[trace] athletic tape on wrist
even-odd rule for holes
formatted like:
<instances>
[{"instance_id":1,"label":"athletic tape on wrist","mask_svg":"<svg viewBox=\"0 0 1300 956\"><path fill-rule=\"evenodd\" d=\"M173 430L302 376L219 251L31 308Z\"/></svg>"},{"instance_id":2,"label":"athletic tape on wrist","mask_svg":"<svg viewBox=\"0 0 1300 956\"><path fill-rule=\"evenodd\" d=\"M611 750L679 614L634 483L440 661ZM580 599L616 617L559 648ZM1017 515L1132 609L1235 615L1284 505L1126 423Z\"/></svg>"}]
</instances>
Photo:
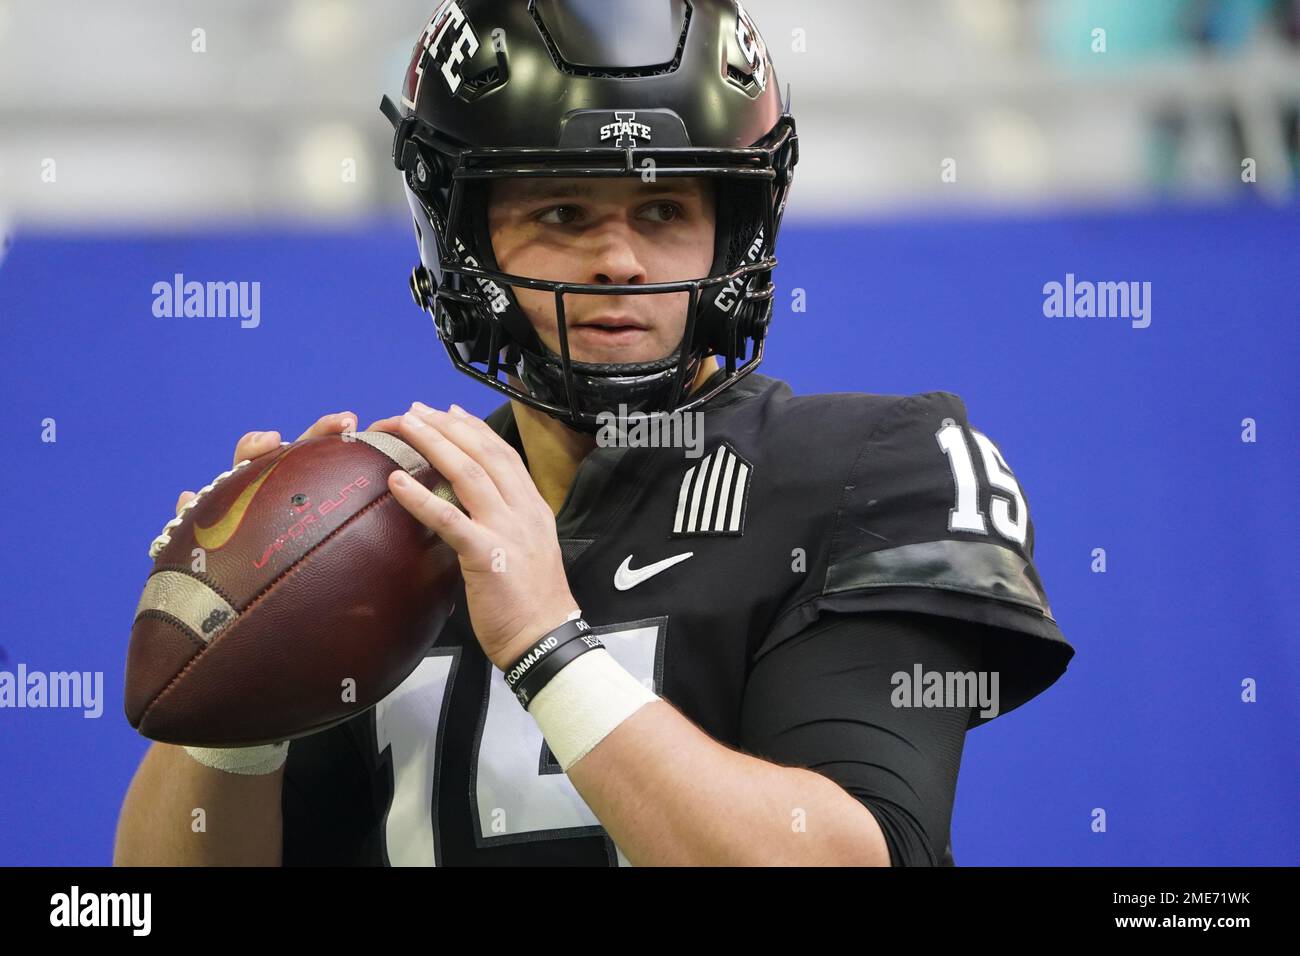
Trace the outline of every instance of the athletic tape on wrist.
<instances>
[{"instance_id":1,"label":"athletic tape on wrist","mask_svg":"<svg viewBox=\"0 0 1300 956\"><path fill-rule=\"evenodd\" d=\"M660 698L618 663L605 648L584 653L566 665L536 694L528 708L562 769L566 772L620 724L643 706Z\"/></svg>"},{"instance_id":2,"label":"athletic tape on wrist","mask_svg":"<svg viewBox=\"0 0 1300 956\"><path fill-rule=\"evenodd\" d=\"M209 767L226 772L245 775L263 775L275 772L286 762L290 741L240 748L206 748L185 746L185 751L196 761Z\"/></svg>"}]
</instances>

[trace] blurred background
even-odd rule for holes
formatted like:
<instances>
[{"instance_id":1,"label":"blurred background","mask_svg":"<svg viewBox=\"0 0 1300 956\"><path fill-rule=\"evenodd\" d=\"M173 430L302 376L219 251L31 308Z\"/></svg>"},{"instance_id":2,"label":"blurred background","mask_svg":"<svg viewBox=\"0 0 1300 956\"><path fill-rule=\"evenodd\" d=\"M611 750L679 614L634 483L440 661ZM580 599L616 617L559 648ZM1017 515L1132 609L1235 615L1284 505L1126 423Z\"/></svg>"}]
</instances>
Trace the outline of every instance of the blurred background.
<instances>
[{"instance_id":1,"label":"blurred background","mask_svg":"<svg viewBox=\"0 0 1300 956\"><path fill-rule=\"evenodd\" d=\"M952 829L957 864L1299 864L1300 675L1296 496L1300 134L1300 0L747 0L798 118L802 153L779 250L778 297L805 292L806 312L779 303L762 372L788 380L796 391L957 392L975 424L997 441L1026 491L1037 532L1036 562L1063 631L1079 652L1067 675L1040 698L968 736ZM0 433L12 486L35 493L0 513L0 667L103 672L103 714L0 709L0 864L107 864L119 802L146 745L121 718L122 668L133 609L148 573L147 544L171 515L176 496L227 468L236 438L250 429L278 429L291 439L323 413L352 409L365 424L422 400L489 412L501 397L456 375L405 287L417 254L379 97L394 94L433 1L287 0L0 0ZM156 318L151 288L180 272L188 279L260 282L261 320ZM1149 322L1045 315L1045 287L1068 279L1148 283Z\"/></svg>"},{"instance_id":2,"label":"blurred background","mask_svg":"<svg viewBox=\"0 0 1300 956\"><path fill-rule=\"evenodd\" d=\"M804 147L792 217L841 216L892 210L1030 207L1148 202L1159 196L1232 199L1244 193L1240 164L1249 156L1258 170L1249 194L1277 202L1290 198L1298 173L1297 102L1300 97L1300 5L1291 0L816 0L799 4L755 0L747 5L772 50L781 83L790 85ZM403 208L377 106L381 92L395 94L420 24L434 4L404 0L365 4L359 0L107 0L0 0L0 168L5 171L2 205L23 222L112 228L166 225L188 228L295 220L346 222ZM32 174L47 157L57 159L58 188ZM956 183L940 181L939 162L958 159ZM355 160L356 181L340 181L340 161Z\"/></svg>"}]
</instances>

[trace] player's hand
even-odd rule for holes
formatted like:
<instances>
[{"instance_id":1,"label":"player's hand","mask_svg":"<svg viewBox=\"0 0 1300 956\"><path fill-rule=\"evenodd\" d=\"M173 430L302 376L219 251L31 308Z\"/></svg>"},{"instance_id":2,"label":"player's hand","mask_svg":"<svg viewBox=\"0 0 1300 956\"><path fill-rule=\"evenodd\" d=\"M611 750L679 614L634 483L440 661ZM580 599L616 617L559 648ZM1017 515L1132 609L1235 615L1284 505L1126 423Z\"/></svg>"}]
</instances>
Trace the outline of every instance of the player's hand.
<instances>
[{"instance_id":1,"label":"player's hand","mask_svg":"<svg viewBox=\"0 0 1300 956\"><path fill-rule=\"evenodd\" d=\"M242 461L249 460L272 451L279 446L281 440L279 431L260 432L255 431L247 433L239 439L235 447L232 467ZM297 440L356 430L357 416L349 411L325 415L307 429ZM178 516L186 503L196 496L196 492L186 490L181 493L176 504L176 513Z\"/></svg>"},{"instance_id":2,"label":"player's hand","mask_svg":"<svg viewBox=\"0 0 1300 956\"><path fill-rule=\"evenodd\" d=\"M392 431L418 451L449 483L469 514L419 485L400 469L389 474L389 489L400 504L457 551L465 583L467 608L472 628L489 660L504 670L546 633L563 623L578 606L569 588L552 509L541 496L518 453L483 421L453 405L448 413L415 403L408 414L375 422L368 430Z\"/></svg>"}]
</instances>

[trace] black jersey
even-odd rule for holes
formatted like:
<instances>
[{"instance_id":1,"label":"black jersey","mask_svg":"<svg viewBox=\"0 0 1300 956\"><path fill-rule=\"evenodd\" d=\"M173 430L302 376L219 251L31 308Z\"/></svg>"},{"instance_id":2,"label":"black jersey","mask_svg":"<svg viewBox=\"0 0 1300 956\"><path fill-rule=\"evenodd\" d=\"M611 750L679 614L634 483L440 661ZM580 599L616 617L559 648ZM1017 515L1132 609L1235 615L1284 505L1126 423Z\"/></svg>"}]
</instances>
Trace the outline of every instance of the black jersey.
<instances>
[{"instance_id":1,"label":"black jersey","mask_svg":"<svg viewBox=\"0 0 1300 956\"><path fill-rule=\"evenodd\" d=\"M743 748L746 686L758 663L826 618L873 612L919 614L960 634L982 634L981 666L1000 675L1000 714L1016 708L1057 680L1074 652L1057 627L1033 562L1034 532L1025 497L997 446L969 424L962 400L946 391L903 396L850 393L798 396L781 380L752 373L703 408L700 439L691 448L638 446L633 432L625 443L598 446L582 461L556 521L570 587L587 620L617 660L718 742ZM456 609L415 671L387 699L342 725L292 742L286 767L283 804L285 865L323 863L386 865L546 864L617 865L626 861L555 761L536 725L483 654L470 628L461 590ZM523 453L511 406L506 402L487 418L489 425ZM790 694L817 694L805 681L789 688ZM968 727L992 717L972 707Z\"/></svg>"}]
</instances>

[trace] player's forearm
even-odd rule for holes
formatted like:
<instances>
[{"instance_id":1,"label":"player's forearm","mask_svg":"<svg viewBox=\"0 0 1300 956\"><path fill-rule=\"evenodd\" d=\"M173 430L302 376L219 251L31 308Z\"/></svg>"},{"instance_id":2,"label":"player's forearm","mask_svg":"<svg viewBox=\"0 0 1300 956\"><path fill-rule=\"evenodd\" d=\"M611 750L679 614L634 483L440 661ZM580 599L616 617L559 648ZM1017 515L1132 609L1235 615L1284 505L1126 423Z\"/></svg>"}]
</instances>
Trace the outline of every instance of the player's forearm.
<instances>
[{"instance_id":1,"label":"player's forearm","mask_svg":"<svg viewBox=\"0 0 1300 956\"><path fill-rule=\"evenodd\" d=\"M888 849L873 815L830 779L801 768L784 767L729 749L707 735L665 701L656 701L640 708L567 771L576 789L629 860L636 865L889 865Z\"/></svg>"},{"instance_id":2,"label":"player's forearm","mask_svg":"<svg viewBox=\"0 0 1300 956\"><path fill-rule=\"evenodd\" d=\"M119 815L113 861L115 866L280 866L282 841L281 799L284 769L260 776L231 774L202 765L187 755L182 747L154 743L134 776Z\"/></svg>"}]
</instances>

